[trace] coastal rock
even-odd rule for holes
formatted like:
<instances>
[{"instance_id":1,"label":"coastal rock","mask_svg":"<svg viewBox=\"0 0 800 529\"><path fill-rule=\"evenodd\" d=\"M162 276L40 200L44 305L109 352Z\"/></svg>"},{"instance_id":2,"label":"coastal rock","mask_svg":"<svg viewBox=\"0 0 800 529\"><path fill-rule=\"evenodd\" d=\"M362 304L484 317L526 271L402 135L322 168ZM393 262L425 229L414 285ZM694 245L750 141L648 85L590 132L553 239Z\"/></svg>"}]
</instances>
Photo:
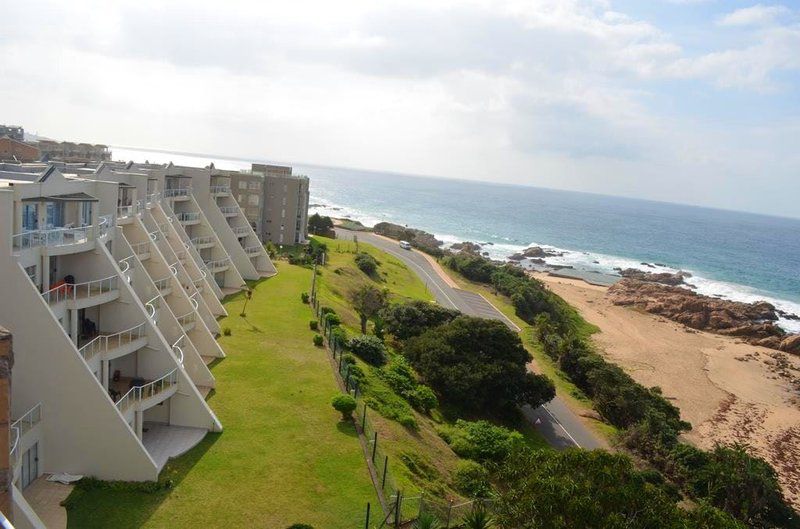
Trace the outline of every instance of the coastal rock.
<instances>
[{"instance_id":1,"label":"coastal rock","mask_svg":"<svg viewBox=\"0 0 800 529\"><path fill-rule=\"evenodd\" d=\"M800 354L800 334L794 334L786 337L780 342L779 349L789 353Z\"/></svg>"},{"instance_id":2,"label":"coastal rock","mask_svg":"<svg viewBox=\"0 0 800 529\"><path fill-rule=\"evenodd\" d=\"M691 277L691 273L680 271L676 273L670 273L666 272L662 273L656 273L644 271L636 269L629 268L624 270L617 270L622 277L647 282L654 282L673 286L686 285L685 278Z\"/></svg>"},{"instance_id":3,"label":"coastal rock","mask_svg":"<svg viewBox=\"0 0 800 529\"><path fill-rule=\"evenodd\" d=\"M463 242L455 243L451 245L450 249L466 253L471 253L476 254L480 253L482 247L480 244L467 241Z\"/></svg>"},{"instance_id":4,"label":"coastal rock","mask_svg":"<svg viewBox=\"0 0 800 529\"><path fill-rule=\"evenodd\" d=\"M517 261L517 262L521 261L525 259L524 255L520 253L516 253L512 255L507 258L511 261Z\"/></svg>"},{"instance_id":5,"label":"coastal rock","mask_svg":"<svg viewBox=\"0 0 800 529\"><path fill-rule=\"evenodd\" d=\"M794 341L786 337L784 331L774 323L778 317L775 307L767 302L745 303L726 300L700 295L688 289L647 280L625 278L609 288L608 295L612 302L617 305L637 307L651 313L660 315L694 329L739 337L750 343L770 347L787 347L787 351L792 352L800 346L800 341Z\"/></svg>"},{"instance_id":6,"label":"coastal rock","mask_svg":"<svg viewBox=\"0 0 800 529\"><path fill-rule=\"evenodd\" d=\"M395 224L386 222L380 222L373 227L373 231L378 234L391 238L399 240L404 240L421 249L428 251L432 250L442 252L438 249L445 243L436 239L434 235L424 231Z\"/></svg>"},{"instance_id":7,"label":"coastal rock","mask_svg":"<svg viewBox=\"0 0 800 529\"><path fill-rule=\"evenodd\" d=\"M546 249L538 246L533 246L523 251L523 257L534 258L557 257L564 256L563 252L558 252L551 250Z\"/></svg>"}]
</instances>

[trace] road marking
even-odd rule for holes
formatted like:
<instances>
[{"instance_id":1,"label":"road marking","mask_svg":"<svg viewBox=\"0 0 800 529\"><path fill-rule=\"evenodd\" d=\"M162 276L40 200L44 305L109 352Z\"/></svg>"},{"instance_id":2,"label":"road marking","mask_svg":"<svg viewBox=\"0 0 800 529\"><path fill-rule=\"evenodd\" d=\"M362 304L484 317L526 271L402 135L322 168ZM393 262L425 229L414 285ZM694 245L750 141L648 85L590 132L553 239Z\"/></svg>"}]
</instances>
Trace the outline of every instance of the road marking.
<instances>
[{"instance_id":1,"label":"road marking","mask_svg":"<svg viewBox=\"0 0 800 529\"><path fill-rule=\"evenodd\" d=\"M441 287L421 266L412 259L409 259L407 262L417 267L430 281L442 294L448 301L454 309L461 311L458 307ZM396 253L388 248L384 248L384 251L393 255L400 259L401 261L405 261L404 256Z\"/></svg>"},{"instance_id":2,"label":"road marking","mask_svg":"<svg viewBox=\"0 0 800 529\"><path fill-rule=\"evenodd\" d=\"M541 406L550 416L562 429L575 445L577 448L583 448L574 438L563 425L548 408L545 403Z\"/></svg>"}]
</instances>

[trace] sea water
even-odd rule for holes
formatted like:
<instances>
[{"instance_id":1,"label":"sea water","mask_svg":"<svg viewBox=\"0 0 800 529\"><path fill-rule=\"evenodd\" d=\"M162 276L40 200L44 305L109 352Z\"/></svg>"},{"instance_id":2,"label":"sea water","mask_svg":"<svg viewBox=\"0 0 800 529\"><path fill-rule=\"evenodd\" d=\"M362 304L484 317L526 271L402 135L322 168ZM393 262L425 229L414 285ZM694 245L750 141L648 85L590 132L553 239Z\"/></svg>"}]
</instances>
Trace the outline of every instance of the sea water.
<instances>
[{"instance_id":1,"label":"sea water","mask_svg":"<svg viewBox=\"0 0 800 529\"><path fill-rule=\"evenodd\" d=\"M311 177L311 212L355 219L369 226L383 220L429 231L448 244L460 241L481 242L491 258L503 259L534 244L564 252L564 256L547 259L547 263L571 266L577 270L613 273L616 268L636 268L654 272L683 270L693 274L687 281L698 293L739 301L766 300L787 313L800 314L800 220L667 203L524 186L413 176L389 173L293 164L295 173ZM115 159L205 165L212 161L220 168L249 169L249 161L217 157L114 149ZM800 321L783 319L778 323L788 331L800 333Z\"/></svg>"}]
</instances>

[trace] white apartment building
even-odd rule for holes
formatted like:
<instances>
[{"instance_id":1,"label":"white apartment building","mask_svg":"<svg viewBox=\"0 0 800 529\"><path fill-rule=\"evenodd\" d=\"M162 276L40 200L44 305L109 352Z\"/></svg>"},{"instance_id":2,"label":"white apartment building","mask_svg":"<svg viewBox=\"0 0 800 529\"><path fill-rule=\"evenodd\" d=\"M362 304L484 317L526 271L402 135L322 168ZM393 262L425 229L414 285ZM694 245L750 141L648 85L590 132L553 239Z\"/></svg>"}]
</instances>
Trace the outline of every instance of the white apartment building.
<instances>
[{"instance_id":1,"label":"white apartment building","mask_svg":"<svg viewBox=\"0 0 800 529\"><path fill-rule=\"evenodd\" d=\"M247 286L245 281L275 274L275 269L222 179L211 169L104 162L95 168L83 166L0 165L0 284L5 300L0 305L0 324L13 332L12 417L13 521L18 528L43 526L24 496L25 487L44 473L68 472L110 480L142 481L155 480L169 458L180 455L199 443L208 431L219 432L223 427L204 399L216 384L207 364L225 355L215 338L219 331L217 318L226 314L220 299Z\"/></svg>"}]
</instances>

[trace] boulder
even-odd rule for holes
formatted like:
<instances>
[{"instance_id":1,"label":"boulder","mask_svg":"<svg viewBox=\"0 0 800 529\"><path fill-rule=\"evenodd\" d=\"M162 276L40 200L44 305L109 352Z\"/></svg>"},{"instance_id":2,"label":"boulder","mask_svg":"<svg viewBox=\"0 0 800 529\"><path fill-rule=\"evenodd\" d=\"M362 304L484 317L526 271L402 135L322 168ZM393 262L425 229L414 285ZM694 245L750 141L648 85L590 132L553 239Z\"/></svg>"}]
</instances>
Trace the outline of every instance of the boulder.
<instances>
[{"instance_id":1,"label":"boulder","mask_svg":"<svg viewBox=\"0 0 800 529\"><path fill-rule=\"evenodd\" d=\"M666 272L662 273L656 273L644 271L636 269L629 268L624 270L617 270L622 277L643 281L659 283L675 286L687 284L686 283L684 278L691 277L691 273L680 271L676 273L670 273Z\"/></svg>"},{"instance_id":2,"label":"boulder","mask_svg":"<svg viewBox=\"0 0 800 529\"><path fill-rule=\"evenodd\" d=\"M780 344L778 348L782 351L795 354L800 354L800 334L792 334L784 337Z\"/></svg>"}]
</instances>

